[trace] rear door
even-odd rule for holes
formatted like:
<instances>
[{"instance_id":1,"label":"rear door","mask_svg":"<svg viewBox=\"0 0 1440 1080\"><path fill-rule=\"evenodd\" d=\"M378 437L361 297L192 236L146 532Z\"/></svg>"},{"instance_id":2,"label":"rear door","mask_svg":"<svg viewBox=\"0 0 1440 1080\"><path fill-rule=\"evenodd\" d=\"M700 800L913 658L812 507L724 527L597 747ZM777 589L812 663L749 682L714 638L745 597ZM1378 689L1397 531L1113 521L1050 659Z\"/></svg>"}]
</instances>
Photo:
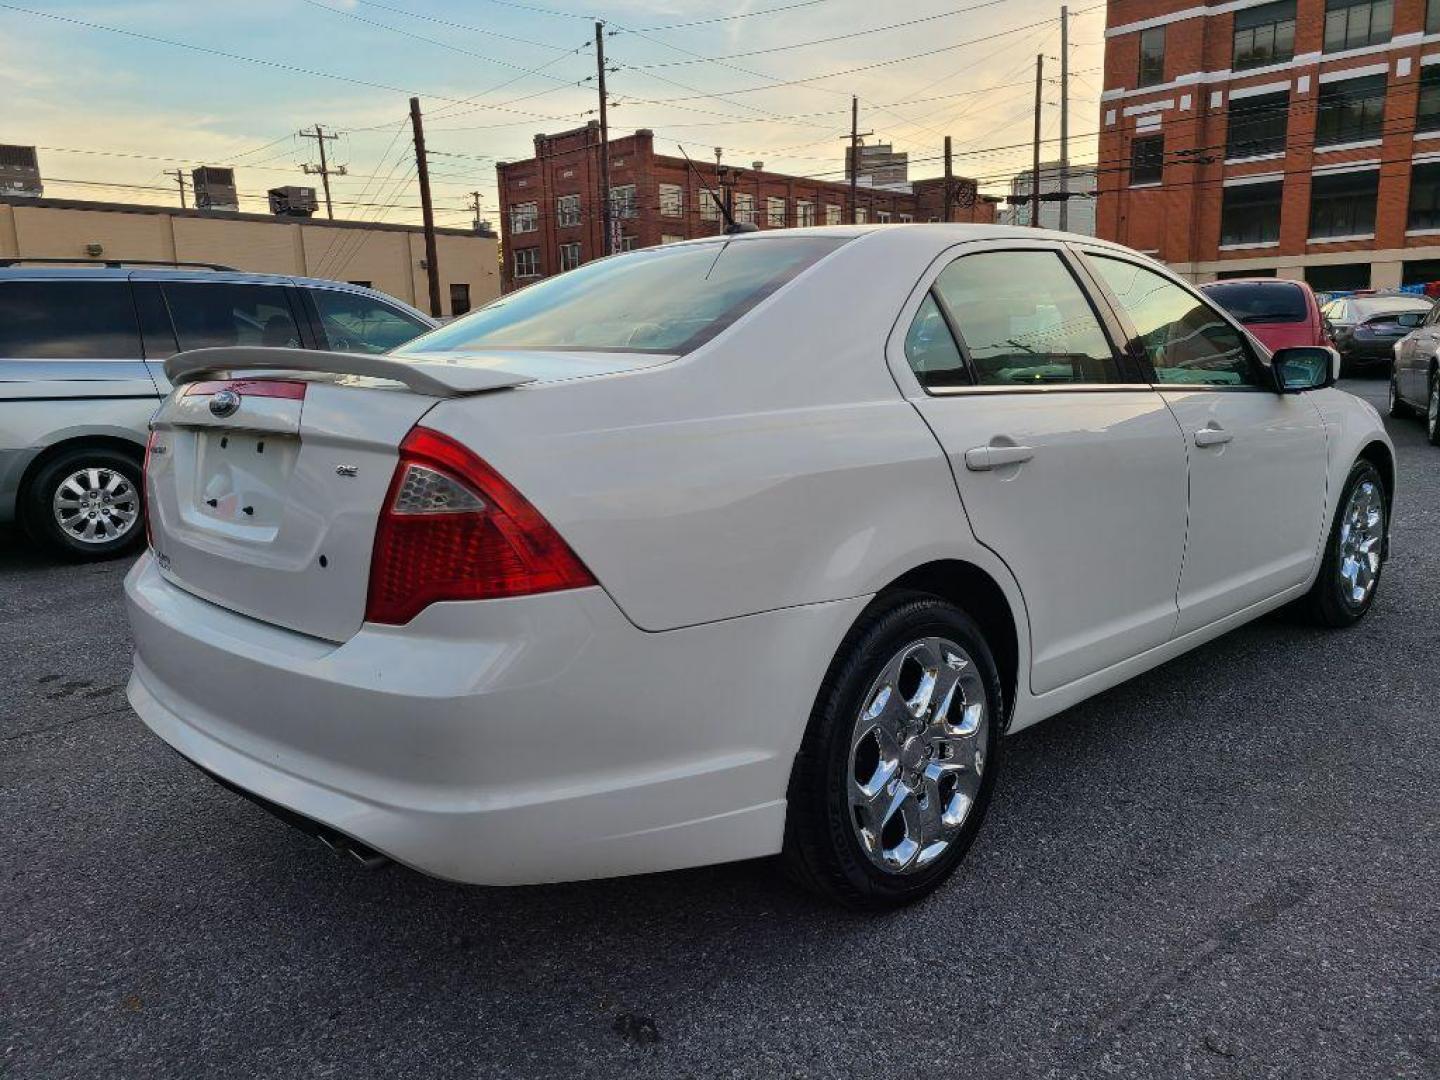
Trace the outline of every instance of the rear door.
<instances>
[{"instance_id":1,"label":"rear door","mask_svg":"<svg viewBox=\"0 0 1440 1080\"><path fill-rule=\"evenodd\" d=\"M1308 395L1280 395L1273 390L1268 371L1244 334L1203 297L1154 268L1112 252L1087 251L1085 258L1128 324L1132 351L1179 422L1189 453L1189 524L1179 590L1177 635L1202 627L1305 581L1317 556L1327 483L1326 436L1320 414Z\"/></svg>"},{"instance_id":2,"label":"rear door","mask_svg":"<svg viewBox=\"0 0 1440 1080\"><path fill-rule=\"evenodd\" d=\"M974 535L1009 565L1024 595L1032 643L1032 689L1042 694L1165 642L1173 630L1186 523L1185 448L1176 423L1159 394L1126 365L1068 252L1054 243L972 244L932 269L926 292L911 304L902 358L892 358L892 370L945 449Z\"/></svg>"}]
</instances>

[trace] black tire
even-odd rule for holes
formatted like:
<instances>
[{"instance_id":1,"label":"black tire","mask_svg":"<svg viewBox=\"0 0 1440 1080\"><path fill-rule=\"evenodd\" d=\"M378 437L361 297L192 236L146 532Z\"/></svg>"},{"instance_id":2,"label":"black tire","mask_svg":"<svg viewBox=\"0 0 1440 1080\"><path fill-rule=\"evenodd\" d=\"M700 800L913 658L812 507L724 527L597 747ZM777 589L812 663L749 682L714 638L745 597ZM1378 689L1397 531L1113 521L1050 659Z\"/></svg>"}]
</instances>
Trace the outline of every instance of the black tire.
<instances>
[{"instance_id":1,"label":"black tire","mask_svg":"<svg viewBox=\"0 0 1440 1080\"><path fill-rule=\"evenodd\" d=\"M846 636L821 686L789 783L787 820L782 861L793 881L826 898L857 909L884 910L913 902L932 892L962 861L980 827L989 804L1001 759L1001 737L1007 712L993 655L976 623L959 608L931 594L898 590L873 604ZM948 638L968 653L984 688L987 719L983 745L978 785L968 812L946 850L929 865L909 873L888 872L875 865L862 849L849 799L852 735L865 697L888 663L911 643L930 636Z\"/></svg>"},{"instance_id":2,"label":"black tire","mask_svg":"<svg viewBox=\"0 0 1440 1080\"><path fill-rule=\"evenodd\" d=\"M22 524L32 540L64 558L76 561L96 560L117 557L137 550L144 541L142 478L141 458L110 447L79 446L61 453L43 465L29 481L21 497ZM69 534L56 519L52 504L58 489L72 475L89 468L120 475L128 485L125 507L134 509L135 517L122 529L107 522L102 528L114 535L88 543Z\"/></svg>"},{"instance_id":3,"label":"black tire","mask_svg":"<svg viewBox=\"0 0 1440 1080\"><path fill-rule=\"evenodd\" d=\"M1427 438L1431 445L1440 447L1440 370L1432 370L1430 374L1425 415Z\"/></svg>"},{"instance_id":4,"label":"black tire","mask_svg":"<svg viewBox=\"0 0 1440 1080\"><path fill-rule=\"evenodd\" d=\"M1353 494L1362 484L1373 483L1380 501L1382 537L1388 537L1390 507L1388 496L1380 472L1372 462L1362 459L1355 463L1343 488L1327 540L1324 555L1318 576L1303 602L1303 610L1312 622L1327 628L1344 628L1354 625L1367 614L1378 592L1384 564L1384 546L1388 541L1382 540L1381 561L1375 573L1374 584L1362 601L1354 602L1343 586L1340 574L1342 540L1341 534L1347 509Z\"/></svg>"},{"instance_id":5,"label":"black tire","mask_svg":"<svg viewBox=\"0 0 1440 1080\"><path fill-rule=\"evenodd\" d=\"M1414 410L1400 395L1395 372L1392 370L1389 386L1388 397L1388 414L1391 418L1400 419L1408 419L1414 417Z\"/></svg>"}]
</instances>

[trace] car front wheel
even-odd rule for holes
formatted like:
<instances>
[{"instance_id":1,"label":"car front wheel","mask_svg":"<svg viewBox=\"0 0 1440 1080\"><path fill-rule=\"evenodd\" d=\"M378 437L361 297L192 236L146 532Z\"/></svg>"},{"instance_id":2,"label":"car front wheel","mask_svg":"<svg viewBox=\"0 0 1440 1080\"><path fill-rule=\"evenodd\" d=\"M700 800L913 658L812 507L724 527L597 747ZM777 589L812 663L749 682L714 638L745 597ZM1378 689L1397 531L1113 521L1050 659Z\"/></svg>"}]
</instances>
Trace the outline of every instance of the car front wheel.
<instances>
[{"instance_id":1,"label":"car front wheel","mask_svg":"<svg viewBox=\"0 0 1440 1080\"><path fill-rule=\"evenodd\" d=\"M815 892L853 907L884 910L926 896L956 869L973 841L989 803L1000 758L999 742L1005 709L993 655L977 625L960 608L929 594L903 591L877 602L848 634L822 686L791 778L783 859L792 877Z\"/></svg>"},{"instance_id":2,"label":"car front wheel","mask_svg":"<svg viewBox=\"0 0 1440 1080\"><path fill-rule=\"evenodd\" d=\"M25 496L23 522L32 539L65 557L78 560L108 558L132 551L144 540L141 464L132 456L113 449L101 447L79 447L63 453L44 465L29 483Z\"/></svg>"}]
</instances>

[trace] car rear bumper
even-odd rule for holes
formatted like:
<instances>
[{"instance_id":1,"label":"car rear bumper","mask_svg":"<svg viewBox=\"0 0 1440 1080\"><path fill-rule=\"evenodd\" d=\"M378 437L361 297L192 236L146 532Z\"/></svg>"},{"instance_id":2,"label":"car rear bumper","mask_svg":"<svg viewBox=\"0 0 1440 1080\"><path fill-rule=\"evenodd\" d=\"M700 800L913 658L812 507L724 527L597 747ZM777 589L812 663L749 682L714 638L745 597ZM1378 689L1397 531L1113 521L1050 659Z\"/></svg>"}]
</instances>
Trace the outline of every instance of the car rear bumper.
<instances>
[{"instance_id":1,"label":"car rear bumper","mask_svg":"<svg viewBox=\"0 0 1440 1080\"><path fill-rule=\"evenodd\" d=\"M832 652L865 603L865 598L800 607L657 634L636 630L599 588L509 600L434 605L406 627L366 626L342 646L313 639L221 609L165 581L146 554L125 580L136 651L128 698L146 725L189 760L228 783L431 875L479 884L519 884L647 872L767 855L780 850L790 765Z\"/></svg>"},{"instance_id":2,"label":"car rear bumper","mask_svg":"<svg viewBox=\"0 0 1440 1080\"><path fill-rule=\"evenodd\" d=\"M1352 340L1339 349L1343 359L1355 365L1379 365L1393 362L1394 350L1397 340Z\"/></svg>"}]
</instances>

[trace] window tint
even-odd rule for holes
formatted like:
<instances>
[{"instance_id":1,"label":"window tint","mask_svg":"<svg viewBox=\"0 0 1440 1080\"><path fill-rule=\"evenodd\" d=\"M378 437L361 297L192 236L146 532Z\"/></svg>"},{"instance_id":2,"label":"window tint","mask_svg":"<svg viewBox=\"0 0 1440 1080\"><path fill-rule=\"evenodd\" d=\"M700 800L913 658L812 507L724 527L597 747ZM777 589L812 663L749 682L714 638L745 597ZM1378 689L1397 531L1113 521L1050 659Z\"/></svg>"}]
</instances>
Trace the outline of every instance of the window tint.
<instances>
[{"instance_id":1,"label":"window tint","mask_svg":"<svg viewBox=\"0 0 1440 1080\"><path fill-rule=\"evenodd\" d=\"M1221 244L1225 246L1254 245L1279 242L1283 180L1273 182L1239 184L1222 188Z\"/></svg>"},{"instance_id":2,"label":"window tint","mask_svg":"<svg viewBox=\"0 0 1440 1080\"><path fill-rule=\"evenodd\" d=\"M1136 264L1102 256L1091 256L1091 261L1135 326L1140 341L1154 368L1158 383L1241 385L1255 383L1247 348L1240 333L1204 302L1162 276Z\"/></svg>"},{"instance_id":3,"label":"window tint","mask_svg":"<svg viewBox=\"0 0 1440 1080\"><path fill-rule=\"evenodd\" d=\"M1280 152L1286 147L1289 104L1289 90L1279 92L1231 99L1228 116L1226 158L1240 159Z\"/></svg>"},{"instance_id":4,"label":"window tint","mask_svg":"<svg viewBox=\"0 0 1440 1080\"><path fill-rule=\"evenodd\" d=\"M980 254L958 258L939 277L934 288L951 314L978 380L981 385L1018 385L1060 383L1119 382L1118 364L1090 303L1056 251L1012 251Z\"/></svg>"},{"instance_id":5,"label":"window tint","mask_svg":"<svg viewBox=\"0 0 1440 1080\"><path fill-rule=\"evenodd\" d=\"M1161 26L1147 29L1141 33L1139 63L1136 86L1141 87L1163 83L1164 77L1165 29Z\"/></svg>"},{"instance_id":6,"label":"window tint","mask_svg":"<svg viewBox=\"0 0 1440 1080\"><path fill-rule=\"evenodd\" d=\"M1298 285L1282 283L1242 283L1207 285L1204 293L1243 323L1278 323L1303 322L1308 319L1308 308L1304 293Z\"/></svg>"},{"instance_id":7,"label":"window tint","mask_svg":"<svg viewBox=\"0 0 1440 1080\"><path fill-rule=\"evenodd\" d=\"M284 288L280 286L216 283L187 282L165 284L163 291L172 316L181 350L220 346L300 347L301 341Z\"/></svg>"},{"instance_id":8,"label":"window tint","mask_svg":"<svg viewBox=\"0 0 1440 1080\"><path fill-rule=\"evenodd\" d=\"M778 237L653 248L593 262L506 296L426 336L416 352L510 348L593 349L684 354L713 337L777 289L844 243L843 239Z\"/></svg>"},{"instance_id":9,"label":"window tint","mask_svg":"<svg viewBox=\"0 0 1440 1080\"><path fill-rule=\"evenodd\" d=\"M370 297L334 290L316 289L311 291L329 348L335 351L376 354L386 352L412 339L428 329L424 324ZM452 284L452 305L456 298Z\"/></svg>"},{"instance_id":10,"label":"window tint","mask_svg":"<svg viewBox=\"0 0 1440 1080\"><path fill-rule=\"evenodd\" d=\"M1164 150L1164 135L1135 137L1131 144L1130 182L1133 185L1162 182L1163 174Z\"/></svg>"},{"instance_id":11,"label":"window tint","mask_svg":"<svg viewBox=\"0 0 1440 1080\"><path fill-rule=\"evenodd\" d=\"M1310 237L1317 238L1349 236L1367 237L1373 234L1375 227L1379 172L1378 167L1360 171L1312 175L1311 190Z\"/></svg>"},{"instance_id":12,"label":"window tint","mask_svg":"<svg viewBox=\"0 0 1440 1080\"><path fill-rule=\"evenodd\" d=\"M1287 61L1293 57L1296 7L1295 0L1278 0L1272 3L1236 11L1234 17L1232 68L1237 71L1252 67Z\"/></svg>"},{"instance_id":13,"label":"window tint","mask_svg":"<svg viewBox=\"0 0 1440 1080\"><path fill-rule=\"evenodd\" d=\"M927 388L971 384L971 379L952 335L932 294L927 294L914 319L905 340L905 354L912 369L923 386Z\"/></svg>"},{"instance_id":14,"label":"window tint","mask_svg":"<svg viewBox=\"0 0 1440 1080\"><path fill-rule=\"evenodd\" d=\"M27 282L19 281L0 284L0 358L27 359L63 358L70 359L105 359L140 358L142 354L136 314L128 282Z\"/></svg>"}]
</instances>

